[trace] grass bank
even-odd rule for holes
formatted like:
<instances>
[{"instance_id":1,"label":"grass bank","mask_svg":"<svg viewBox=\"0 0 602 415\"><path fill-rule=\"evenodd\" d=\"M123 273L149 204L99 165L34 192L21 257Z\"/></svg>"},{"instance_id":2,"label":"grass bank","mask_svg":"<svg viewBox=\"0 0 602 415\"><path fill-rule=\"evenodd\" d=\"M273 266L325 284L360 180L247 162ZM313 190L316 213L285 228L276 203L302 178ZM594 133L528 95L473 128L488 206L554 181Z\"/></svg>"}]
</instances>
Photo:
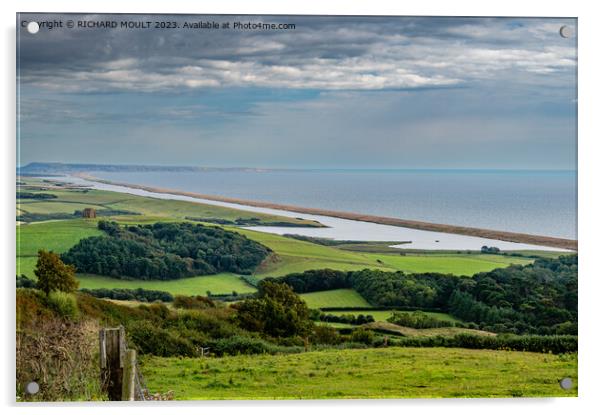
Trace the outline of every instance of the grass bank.
<instances>
[{"instance_id":1,"label":"grass bank","mask_svg":"<svg viewBox=\"0 0 602 415\"><path fill-rule=\"evenodd\" d=\"M280 399L411 398L577 396L577 356L503 351L431 348L388 348L384 349L332 350L289 355L236 356L232 357L196 359L188 358L143 358L142 369L149 387L157 391L174 390L176 399ZM560 388L558 381L565 377L573 378L574 388L567 391Z\"/></svg>"}]
</instances>

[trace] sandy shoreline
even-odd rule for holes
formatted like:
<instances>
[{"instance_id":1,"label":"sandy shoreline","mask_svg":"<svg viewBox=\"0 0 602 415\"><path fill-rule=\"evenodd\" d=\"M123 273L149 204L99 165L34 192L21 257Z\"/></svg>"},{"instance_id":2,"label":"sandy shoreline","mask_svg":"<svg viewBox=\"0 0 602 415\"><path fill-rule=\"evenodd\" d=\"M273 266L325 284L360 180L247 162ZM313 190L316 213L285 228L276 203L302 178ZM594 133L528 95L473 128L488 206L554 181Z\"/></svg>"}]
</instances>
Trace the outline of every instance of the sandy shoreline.
<instances>
[{"instance_id":1,"label":"sandy shoreline","mask_svg":"<svg viewBox=\"0 0 602 415\"><path fill-rule=\"evenodd\" d=\"M429 231L477 237L512 242L545 246L576 251L579 243L575 240L527 234L468 227L433 223L370 215L366 215L315 208L311 208L266 202L248 200L189 192L134 184L109 181L92 176L84 172L71 175L79 178L104 184L121 186L156 193L177 195L235 204L309 214L326 216L350 220Z\"/></svg>"}]
</instances>

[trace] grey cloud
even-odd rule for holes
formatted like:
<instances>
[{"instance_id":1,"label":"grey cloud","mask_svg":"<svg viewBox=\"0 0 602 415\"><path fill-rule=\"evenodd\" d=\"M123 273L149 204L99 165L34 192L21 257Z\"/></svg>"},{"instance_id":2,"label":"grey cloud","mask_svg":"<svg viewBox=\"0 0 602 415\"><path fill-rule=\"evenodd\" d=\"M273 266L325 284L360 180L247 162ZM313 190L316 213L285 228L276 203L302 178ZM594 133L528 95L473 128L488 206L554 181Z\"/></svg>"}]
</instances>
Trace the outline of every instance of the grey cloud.
<instances>
[{"instance_id":1,"label":"grey cloud","mask_svg":"<svg viewBox=\"0 0 602 415\"><path fill-rule=\"evenodd\" d=\"M354 17L262 16L174 16L180 23L193 20L289 22L297 24L297 30L288 31L118 30L53 30L34 35L22 34L20 49L20 78L22 83L46 90L66 92L194 90L221 87L307 88L333 90L357 89L374 90L404 88L445 87L479 80L506 77L518 81L530 82L539 76L550 84L572 72L576 64L574 40L562 40L556 31L560 22L574 24L574 20L502 19L465 19ZM148 16L127 15L114 17L123 20L153 20ZM70 16L70 19L106 20L106 16ZM35 15L24 15L27 20L41 18Z\"/></svg>"}]
</instances>

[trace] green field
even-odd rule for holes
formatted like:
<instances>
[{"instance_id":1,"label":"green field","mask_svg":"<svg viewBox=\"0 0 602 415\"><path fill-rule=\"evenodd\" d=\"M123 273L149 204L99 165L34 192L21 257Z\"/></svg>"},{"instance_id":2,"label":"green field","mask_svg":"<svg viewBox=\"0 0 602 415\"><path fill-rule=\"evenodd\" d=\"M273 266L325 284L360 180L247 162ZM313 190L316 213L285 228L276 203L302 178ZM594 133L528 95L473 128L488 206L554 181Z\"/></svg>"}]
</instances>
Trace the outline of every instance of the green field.
<instances>
[{"instance_id":1,"label":"green field","mask_svg":"<svg viewBox=\"0 0 602 415\"><path fill-rule=\"evenodd\" d=\"M77 210L82 210L87 207L91 207L90 204L71 202L61 202L45 201L41 202L35 201L37 202L21 202L19 205L20 210L29 213L66 213L73 214ZM102 206L94 205L92 206L99 210L107 209Z\"/></svg>"},{"instance_id":2,"label":"green field","mask_svg":"<svg viewBox=\"0 0 602 415\"><path fill-rule=\"evenodd\" d=\"M18 226L16 230L17 242L17 256L36 256L39 249L52 250L56 252L63 252L67 250L81 239L91 236L101 235L103 233L97 229L97 224L95 220L74 219L76 220L52 221L22 225Z\"/></svg>"},{"instance_id":3,"label":"green field","mask_svg":"<svg viewBox=\"0 0 602 415\"><path fill-rule=\"evenodd\" d=\"M169 292L175 295L207 295L207 290L214 294L230 294L235 290L238 294L255 292L257 290L245 282L238 275L227 273L219 273L221 274L193 277L166 281L152 280L148 281L132 280L122 280L103 276L83 274L78 274L77 278L80 282L80 288L87 288L91 289L102 288L140 288L152 290L157 290Z\"/></svg>"},{"instance_id":4,"label":"green field","mask_svg":"<svg viewBox=\"0 0 602 415\"><path fill-rule=\"evenodd\" d=\"M324 291L302 294L300 296L307 304L309 308L313 308L315 309L323 307L370 307L370 304L358 293L352 289L338 289L334 290Z\"/></svg>"},{"instance_id":5,"label":"green field","mask_svg":"<svg viewBox=\"0 0 602 415\"><path fill-rule=\"evenodd\" d=\"M286 355L263 355L216 358L170 358L148 357L142 359L142 369L148 386L152 392L175 391L175 399L300 399L389 398L514 397L577 396L577 356L504 351L428 348L392 348L387 349L335 350ZM560 388L558 381L569 376L574 382L573 389L566 391Z\"/></svg>"},{"instance_id":6,"label":"green field","mask_svg":"<svg viewBox=\"0 0 602 415\"><path fill-rule=\"evenodd\" d=\"M459 254L407 254L403 256L399 255L385 254L366 254L366 257L379 261L382 265L406 272L411 273L432 272L449 273L457 275L473 275L480 272L487 272L496 268L505 267L511 264L524 265L531 263L534 260L517 257L508 257L499 255L483 254L470 254L463 253Z\"/></svg>"}]
</instances>

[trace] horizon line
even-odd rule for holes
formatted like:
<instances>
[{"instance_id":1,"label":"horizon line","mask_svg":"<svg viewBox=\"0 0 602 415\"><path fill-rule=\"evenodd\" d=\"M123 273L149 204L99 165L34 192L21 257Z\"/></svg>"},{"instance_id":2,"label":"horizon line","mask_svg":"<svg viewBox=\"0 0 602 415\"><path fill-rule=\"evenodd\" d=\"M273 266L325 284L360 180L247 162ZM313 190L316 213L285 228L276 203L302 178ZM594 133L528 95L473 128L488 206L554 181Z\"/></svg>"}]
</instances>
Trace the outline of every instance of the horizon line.
<instances>
[{"instance_id":1,"label":"horizon line","mask_svg":"<svg viewBox=\"0 0 602 415\"><path fill-rule=\"evenodd\" d=\"M147 164L113 163L49 162L34 161L21 166L16 166L17 170L25 169L29 166L39 164L41 165L75 167L76 166L96 167L130 167L167 169L172 168L190 169L243 170L289 171L398 171L495 171L502 172L506 171L543 172L577 172L578 168L536 168L514 167L272 167L250 166L214 166L163 164Z\"/></svg>"}]
</instances>

